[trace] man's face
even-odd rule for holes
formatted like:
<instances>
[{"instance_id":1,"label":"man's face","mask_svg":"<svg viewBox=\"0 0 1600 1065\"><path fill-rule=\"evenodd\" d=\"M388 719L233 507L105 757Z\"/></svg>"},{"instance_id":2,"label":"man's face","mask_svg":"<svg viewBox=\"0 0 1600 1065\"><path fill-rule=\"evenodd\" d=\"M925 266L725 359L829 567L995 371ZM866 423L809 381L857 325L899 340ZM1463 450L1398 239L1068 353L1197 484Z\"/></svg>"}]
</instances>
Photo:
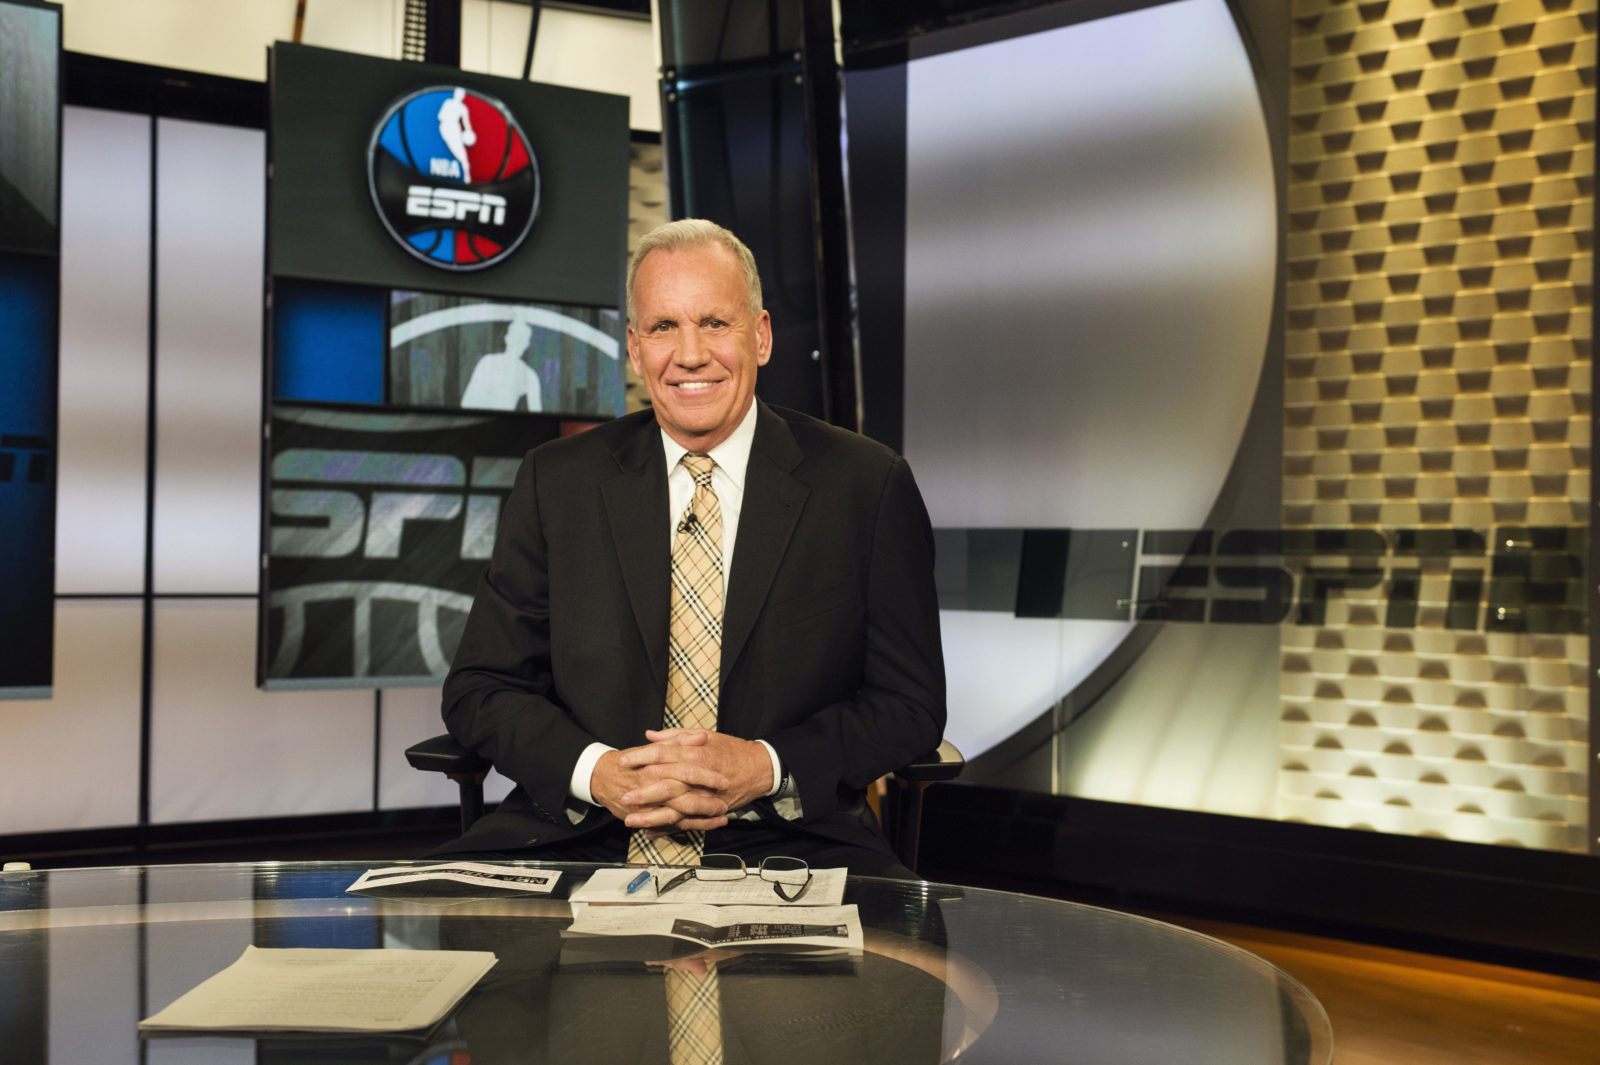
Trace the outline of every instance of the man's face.
<instances>
[{"instance_id":1,"label":"man's face","mask_svg":"<svg viewBox=\"0 0 1600 1065\"><path fill-rule=\"evenodd\" d=\"M733 253L719 245L706 245L677 251L655 250L641 262L634 281L635 320L628 328L629 362L645 384L660 425L678 443L693 452L705 452L725 440L739 424L753 400L758 367L767 364L772 347L768 313L752 314L743 274Z\"/></svg>"}]
</instances>

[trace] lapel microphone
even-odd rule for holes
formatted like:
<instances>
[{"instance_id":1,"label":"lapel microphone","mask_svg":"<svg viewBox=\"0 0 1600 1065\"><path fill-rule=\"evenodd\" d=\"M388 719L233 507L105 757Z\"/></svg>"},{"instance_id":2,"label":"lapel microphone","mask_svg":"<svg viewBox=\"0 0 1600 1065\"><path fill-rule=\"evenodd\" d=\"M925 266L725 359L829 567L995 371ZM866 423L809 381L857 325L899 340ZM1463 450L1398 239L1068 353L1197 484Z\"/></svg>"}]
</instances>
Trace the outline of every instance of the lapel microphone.
<instances>
[{"instance_id":1,"label":"lapel microphone","mask_svg":"<svg viewBox=\"0 0 1600 1065\"><path fill-rule=\"evenodd\" d=\"M693 532L694 528L698 523L696 515L692 511L678 524L677 531L681 533L689 533Z\"/></svg>"}]
</instances>

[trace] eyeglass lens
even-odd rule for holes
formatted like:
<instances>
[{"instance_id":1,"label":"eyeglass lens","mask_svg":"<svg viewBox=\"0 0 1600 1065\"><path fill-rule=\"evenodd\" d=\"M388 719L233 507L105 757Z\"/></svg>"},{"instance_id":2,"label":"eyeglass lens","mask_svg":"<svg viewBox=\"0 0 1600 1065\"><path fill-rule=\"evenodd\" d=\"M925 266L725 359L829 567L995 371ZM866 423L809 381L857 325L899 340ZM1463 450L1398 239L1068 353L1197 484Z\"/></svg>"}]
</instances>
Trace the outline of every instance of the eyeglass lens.
<instances>
[{"instance_id":1,"label":"eyeglass lens","mask_svg":"<svg viewBox=\"0 0 1600 1065\"><path fill-rule=\"evenodd\" d=\"M747 867L738 855L713 853L701 855L699 867L693 872L697 879L712 881L724 881L741 879L747 875Z\"/></svg>"},{"instance_id":2,"label":"eyeglass lens","mask_svg":"<svg viewBox=\"0 0 1600 1065\"><path fill-rule=\"evenodd\" d=\"M741 879L747 875L747 868L739 855L712 853L700 856L699 865L681 869L664 882L658 880L656 892L658 897L691 878L709 881L729 881Z\"/></svg>"},{"instance_id":3,"label":"eyeglass lens","mask_svg":"<svg viewBox=\"0 0 1600 1065\"><path fill-rule=\"evenodd\" d=\"M775 893L786 901L795 901L808 889L812 875L807 863L799 859L780 857L770 857L763 860L760 866L759 875L764 879L773 883Z\"/></svg>"}]
</instances>

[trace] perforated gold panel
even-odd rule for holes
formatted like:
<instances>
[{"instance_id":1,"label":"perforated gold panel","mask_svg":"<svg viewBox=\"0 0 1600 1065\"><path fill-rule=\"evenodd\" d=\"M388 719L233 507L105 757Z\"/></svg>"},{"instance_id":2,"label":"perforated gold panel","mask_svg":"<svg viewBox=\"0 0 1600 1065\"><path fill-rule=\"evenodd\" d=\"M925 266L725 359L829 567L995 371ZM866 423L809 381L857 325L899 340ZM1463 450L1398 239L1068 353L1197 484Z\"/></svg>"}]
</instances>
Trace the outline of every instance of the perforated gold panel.
<instances>
[{"instance_id":1,"label":"perforated gold panel","mask_svg":"<svg viewBox=\"0 0 1600 1065\"><path fill-rule=\"evenodd\" d=\"M1490 597L1465 607L1461 589L1493 572L1495 553L1527 550L1531 526L1580 529L1588 524L1596 0L1294 0L1288 208L1284 528L1377 528L1394 545L1403 529L1464 529L1463 549L1381 560L1385 576L1368 588L1330 593L1324 623L1283 626L1280 812L1287 819L1472 841L1578 851L1586 846L1588 637L1525 623ZM1396 579L1410 574L1417 593L1413 622L1394 627ZM1347 556L1298 558L1297 568L1350 566Z\"/></svg>"},{"instance_id":2,"label":"perforated gold panel","mask_svg":"<svg viewBox=\"0 0 1600 1065\"><path fill-rule=\"evenodd\" d=\"M633 142L630 146L628 253L645 234L668 221L667 214L662 149L660 144ZM643 383L633 371L630 363L625 369L625 411L631 412L650 405Z\"/></svg>"}]
</instances>

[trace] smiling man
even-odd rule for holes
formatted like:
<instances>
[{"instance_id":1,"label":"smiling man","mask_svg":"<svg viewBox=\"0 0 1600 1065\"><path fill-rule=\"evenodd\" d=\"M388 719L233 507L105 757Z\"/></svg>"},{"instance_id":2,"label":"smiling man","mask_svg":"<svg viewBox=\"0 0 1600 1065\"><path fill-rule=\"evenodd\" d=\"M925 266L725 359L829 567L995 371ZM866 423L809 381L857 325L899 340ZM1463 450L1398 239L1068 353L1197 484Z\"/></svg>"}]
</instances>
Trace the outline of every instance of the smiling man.
<instances>
[{"instance_id":1,"label":"smiling man","mask_svg":"<svg viewBox=\"0 0 1600 1065\"><path fill-rule=\"evenodd\" d=\"M757 372L772 357L772 332L753 255L730 231L692 218L668 224L643 237L627 268L628 357L650 394L652 408L534 450L523 463L444 692L444 721L459 742L489 759L517 785L500 807L439 854L488 854L574 860L691 864L700 853L738 853L753 867L763 857L788 856L863 873L910 875L894 858L863 799L871 781L938 744L946 716L929 519L904 459L864 437L755 399Z\"/></svg>"},{"instance_id":2,"label":"smiling man","mask_svg":"<svg viewBox=\"0 0 1600 1065\"><path fill-rule=\"evenodd\" d=\"M750 286L745 270L754 271L753 258L742 264L739 254L750 255L741 242L737 251L719 242L674 246L666 241L672 233L696 234L693 226L651 234L659 245L631 262L628 343L630 362L646 386L660 426L667 435L688 451L707 453L730 436L751 409L758 368L770 361L771 349L770 315L761 306L759 282Z\"/></svg>"}]
</instances>

